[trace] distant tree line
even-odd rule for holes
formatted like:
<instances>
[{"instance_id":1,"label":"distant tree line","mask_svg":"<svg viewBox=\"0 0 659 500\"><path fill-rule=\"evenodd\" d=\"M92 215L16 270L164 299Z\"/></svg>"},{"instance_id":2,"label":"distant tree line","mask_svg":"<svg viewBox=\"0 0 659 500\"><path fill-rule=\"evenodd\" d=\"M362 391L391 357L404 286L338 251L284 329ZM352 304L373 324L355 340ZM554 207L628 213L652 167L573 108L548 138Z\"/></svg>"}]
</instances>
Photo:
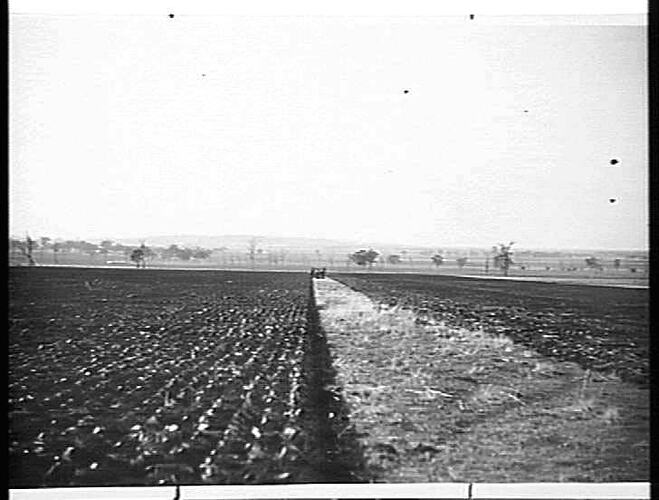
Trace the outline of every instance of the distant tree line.
<instances>
[{"instance_id":1,"label":"distant tree line","mask_svg":"<svg viewBox=\"0 0 659 500\"><path fill-rule=\"evenodd\" d=\"M204 261L213 257L222 264L237 265L248 263L253 266L257 264L277 266L298 264L319 266L324 264L335 265L334 253L323 255L321 251L289 253L286 249L262 248L257 238L251 238L243 248L231 250L226 247L210 249L197 246L191 247L175 244L164 247L150 247L145 242L140 245L127 245L107 239L96 243L80 240L57 240L44 236L37 239L27 235L23 238L9 238L10 256L15 263L19 258L22 263L31 266L48 263L56 264L79 261L81 255L87 256L90 263L133 263L138 267L145 267L147 263L154 261ZM507 244L501 243L484 252L476 250L476 254L469 250L463 252L423 249L413 251L403 249L397 252L384 255L372 248L358 250L347 255L346 265L354 264L366 268L390 266L424 266L438 268L452 262L453 267L463 269L468 266L474 268L477 264L470 259L475 255L485 257L484 266L485 273L495 270L507 276L514 265L525 271L529 264L513 262L513 241ZM601 258L586 254L580 258L582 264L565 267L561 261L558 266L565 271L590 270L601 271L607 267L613 270L621 270L623 266L622 258L615 258L606 263ZM624 265L631 272L642 271L645 267L628 256ZM545 256L540 252L521 251L516 254L525 257ZM542 264L548 270L552 270L549 265Z\"/></svg>"},{"instance_id":2,"label":"distant tree line","mask_svg":"<svg viewBox=\"0 0 659 500\"><path fill-rule=\"evenodd\" d=\"M9 238L9 248L11 252L20 254L25 257L29 265L37 265L36 256L37 250L44 258L44 252L51 252L54 263L58 263L58 256L64 254L80 254L87 255L92 259L98 255L106 257L115 256L138 263L138 267L144 267L145 263L154 259L169 260L204 260L210 258L213 252L212 250L199 247L187 248L173 244L168 247L150 247L143 243L139 246L123 244L109 240L104 240L97 244L82 240L71 240L55 241L49 237L42 237L36 240L27 235L25 239Z\"/></svg>"}]
</instances>

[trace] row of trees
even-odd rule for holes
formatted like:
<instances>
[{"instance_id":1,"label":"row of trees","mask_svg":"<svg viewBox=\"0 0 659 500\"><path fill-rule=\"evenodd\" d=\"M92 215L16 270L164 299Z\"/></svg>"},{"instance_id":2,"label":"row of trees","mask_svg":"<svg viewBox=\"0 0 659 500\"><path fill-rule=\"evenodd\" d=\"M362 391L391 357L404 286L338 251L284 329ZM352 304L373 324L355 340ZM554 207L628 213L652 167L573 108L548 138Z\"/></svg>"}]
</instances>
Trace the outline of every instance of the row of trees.
<instances>
[{"instance_id":1,"label":"row of trees","mask_svg":"<svg viewBox=\"0 0 659 500\"><path fill-rule=\"evenodd\" d=\"M212 250L199 247L188 248L174 244L167 247L147 247L144 243L138 247L126 245L108 240L104 240L97 244L81 240L55 241L48 237L33 239L28 235L23 240L10 238L10 250L23 256L31 266L36 264L35 257L45 258L44 251L51 251L54 264L58 262L58 256L65 253L86 254L93 260L98 254L107 258L118 257L126 261L130 260L139 267L144 267L146 263L156 259L188 261L210 259L214 251L222 263L238 264L242 261L254 264L258 261L266 262L270 265L283 265L287 257L291 257L293 261L300 261L304 264L309 262L310 255L304 254L289 256L285 250L261 249L256 238L252 238L243 252L231 252L225 247ZM512 258L514 241L507 244L501 243L492 247L485 261L485 271L489 273L491 261L493 268L501 271L504 275L508 275L509 269L515 264ZM379 260L380 252L370 248L356 251L348 256L348 261L363 267L371 267ZM389 254L380 262L395 266L402 264L406 259L412 262L408 252L404 250L397 254ZM438 268L446 263L447 259L440 249L433 254L429 251L429 264ZM585 260L585 269L604 270L604 265L600 259L588 256ZM463 255L455 258L455 264L460 268L464 268L468 262L468 257ZM322 260L320 250L315 250L315 261L319 266ZM621 269L621 259L613 259L613 269ZM334 257L329 255L329 264L334 266ZM567 267L568 271L577 270L577 267ZM521 270L526 267L520 264ZM634 273L636 268L630 268Z\"/></svg>"},{"instance_id":2,"label":"row of trees","mask_svg":"<svg viewBox=\"0 0 659 500\"><path fill-rule=\"evenodd\" d=\"M604 265L600 259L591 256L585 259L586 268L593 269L601 271L604 269ZM620 269L622 263L621 259L618 258L614 259L613 258L612 267L617 270ZM634 268L632 268L634 273L637 270Z\"/></svg>"},{"instance_id":3,"label":"row of trees","mask_svg":"<svg viewBox=\"0 0 659 500\"><path fill-rule=\"evenodd\" d=\"M492 247L493 264L495 268L499 269L507 276L510 268L513 263L511 249L514 242L510 242L508 245L502 244ZM367 250L363 249L355 252L349 255L349 261L361 266L370 268L377 260L380 255L380 253L371 248ZM444 264L445 259L441 252L437 252L429 258L433 264L437 267ZM385 257L388 264L396 265L402 262L402 256L398 254L392 254ZM455 259L459 268L465 267L468 261L468 257L462 256ZM486 262L486 270L489 270L489 256Z\"/></svg>"},{"instance_id":4,"label":"row of trees","mask_svg":"<svg viewBox=\"0 0 659 500\"><path fill-rule=\"evenodd\" d=\"M211 258L214 252L223 263L237 264L243 262L254 263L258 261L265 261L272 265L283 265L289 254L283 249L267 249L259 248L257 239L251 239L244 252L236 251L230 251L225 247L210 249L199 247L187 247L174 244L164 247L149 247L144 244L138 247L119 243L108 240L104 240L97 244L81 240L55 241L49 237L34 239L27 235L25 239L9 238L10 251L20 254L27 259L30 265L34 265L37 257L44 258L44 252L50 252L54 263L59 263L58 257L63 254L82 254L93 258L98 255L104 256L109 259L113 257L143 263L156 259L163 260L179 260L183 261L204 260ZM316 258L320 258L320 253L316 250Z\"/></svg>"},{"instance_id":5,"label":"row of trees","mask_svg":"<svg viewBox=\"0 0 659 500\"><path fill-rule=\"evenodd\" d=\"M38 250L42 256L44 251L51 251L54 263L58 263L58 256L65 253L72 253L83 254L93 257L99 255L107 257L116 256L133 261L140 267L144 266L146 262L158 258L164 260L204 260L210 258L212 254L212 250L197 247L191 248L180 247L176 245L171 245L166 248L148 247L143 243L138 247L117 243L110 240L105 240L97 244L81 240L54 241L48 237L42 237L38 239L33 239L28 234L24 240L13 238L9 240L10 251L18 253L24 256L30 265L36 265L35 255Z\"/></svg>"},{"instance_id":6,"label":"row of trees","mask_svg":"<svg viewBox=\"0 0 659 500\"><path fill-rule=\"evenodd\" d=\"M107 259L117 258L127 261L131 261L142 267L145 263L156 259L161 260L179 260L183 261L204 260L211 258L214 252L223 263L238 264L243 262L254 263L258 261L265 261L272 265L283 265L289 254L283 249L264 249L259 247L256 239L250 239L244 252L230 250L225 247L210 249L199 247L186 247L173 244L166 247L150 247L143 244L138 247L119 243L109 240L104 240L97 244L81 240L56 241L48 237L34 239L27 235L25 239L9 238L10 251L23 255L30 265L35 265L37 258L45 258L44 252L51 252L53 263L59 263L59 256L63 254L81 254L89 256L92 260L98 255L103 256ZM316 250L316 258L320 259L320 253ZM334 258L329 258L332 263Z\"/></svg>"},{"instance_id":7,"label":"row of trees","mask_svg":"<svg viewBox=\"0 0 659 500\"><path fill-rule=\"evenodd\" d=\"M55 254L62 253L81 253L90 255L101 254L109 254L110 252L121 253L129 253L134 247L124 245L107 240L97 244L92 243L82 240L75 240L55 241L48 237L43 237L36 239L32 239L28 234L24 240L13 238L9 239L10 250L20 252L27 257L28 254L33 255L36 250L48 250Z\"/></svg>"}]
</instances>

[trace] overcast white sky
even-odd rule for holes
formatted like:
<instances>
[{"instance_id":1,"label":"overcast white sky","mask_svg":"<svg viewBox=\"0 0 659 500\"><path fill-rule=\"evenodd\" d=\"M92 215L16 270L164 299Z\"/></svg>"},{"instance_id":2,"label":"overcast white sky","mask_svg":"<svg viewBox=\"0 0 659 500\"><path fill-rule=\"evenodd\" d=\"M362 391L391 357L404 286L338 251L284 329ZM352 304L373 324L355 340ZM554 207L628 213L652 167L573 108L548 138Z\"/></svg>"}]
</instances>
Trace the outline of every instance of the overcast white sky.
<instances>
[{"instance_id":1,"label":"overcast white sky","mask_svg":"<svg viewBox=\"0 0 659 500\"><path fill-rule=\"evenodd\" d=\"M90 238L168 234L249 234L359 239L409 244L490 246L496 242L513 240L525 248L647 248L648 236L646 27L641 16L621 27L603 18L580 18L589 26L534 17L541 24L503 22L488 16L440 18L425 16L342 16L338 17L222 16L168 9L146 9L138 15L47 11L47 4L13 2L10 20L10 233Z\"/></svg>"}]
</instances>

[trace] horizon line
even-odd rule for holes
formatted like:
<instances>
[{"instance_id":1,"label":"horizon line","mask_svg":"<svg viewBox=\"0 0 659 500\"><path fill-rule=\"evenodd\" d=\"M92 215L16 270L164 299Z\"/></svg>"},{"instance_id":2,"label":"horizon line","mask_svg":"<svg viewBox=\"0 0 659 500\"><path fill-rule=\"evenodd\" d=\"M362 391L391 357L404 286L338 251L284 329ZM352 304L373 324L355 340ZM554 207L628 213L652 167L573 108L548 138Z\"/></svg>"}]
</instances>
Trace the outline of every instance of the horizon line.
<instances>
[{"instance_id":1,"label":"horizon line","mask_svg":"<svg viewBox=\"0 0 659 500\"><path fill-rule=\"evenodd\" d=\"M85 241L89 242L109 240L115 242L130 240L142 240L146 243L149 238L248 238L304 240L321 240L343 245L368 246L374 247L381 246L390 247L394 246L411 248L434 249L438 248L457 249L475 249L492 248L496 244L458 244L436 245L416 243L406 243L369 240L354 241L328 237L300 236L263 235L246 233L240 234L223 234L219 235L197 234L189 234L163 234L144 236L100 237L82 237L77 236L73 238L57 236L48 238L54 241L60 240L67 241ZM566 246L560 247L538 246L520 246L516 248L527 251L591 251L650 252L649 247L624 248L602 247L586 247ZM22 240L24 236L18 236L10 233L9 238ZM32 238L37 240L43 236Z\"/></svg>"}]
</instances>

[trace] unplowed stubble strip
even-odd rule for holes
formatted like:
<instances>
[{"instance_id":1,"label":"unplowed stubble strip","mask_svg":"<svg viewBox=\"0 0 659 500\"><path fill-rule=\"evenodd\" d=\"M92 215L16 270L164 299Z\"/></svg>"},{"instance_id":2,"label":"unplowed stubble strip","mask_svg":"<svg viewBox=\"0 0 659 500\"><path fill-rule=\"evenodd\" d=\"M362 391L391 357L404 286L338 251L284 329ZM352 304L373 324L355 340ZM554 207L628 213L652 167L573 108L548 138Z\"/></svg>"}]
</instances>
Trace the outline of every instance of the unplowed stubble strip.
<instances>
[{"instance_id":1,"label":"unplowed stubble strip","mask_svg":"<svg viewBox=\"0 0 659 500\"><path fill-rule=\"evenodd\" d=\"M647 481L647 393L614 377L585 371L574 363L553 361L514 343L505 336L448 327L436 319L416 315L413 311L373 303L367 296L331 279L318 279L314 281L317 307L337 374L336 381L351 412L350 417L364 446L366 462L377 480L392 482L458 481L463 482L610 481Z\"/></svg>"}]
</instances>

